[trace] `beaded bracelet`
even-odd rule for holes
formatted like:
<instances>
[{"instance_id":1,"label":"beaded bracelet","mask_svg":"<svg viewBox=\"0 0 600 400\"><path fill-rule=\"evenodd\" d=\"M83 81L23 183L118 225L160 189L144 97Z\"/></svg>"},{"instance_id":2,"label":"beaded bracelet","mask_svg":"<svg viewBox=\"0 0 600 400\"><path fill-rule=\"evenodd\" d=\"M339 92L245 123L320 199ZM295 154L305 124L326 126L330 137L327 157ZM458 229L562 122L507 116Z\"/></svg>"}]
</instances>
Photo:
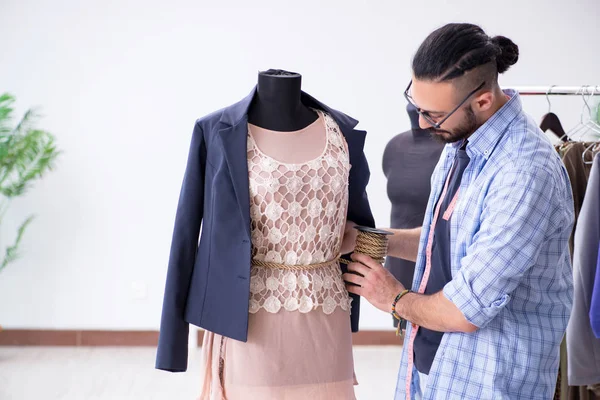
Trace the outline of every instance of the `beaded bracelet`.
<instances>
[{"instance_id":1,"label":"beaded bracelet","mask_svg":"<svg viewBox=\"0 0 600 400\"><path fill-rule=\"evenodd\" d=\"M392 309L391 313L394 318L398 320L398 324L397 328L396 333L397 336L401 336L401 325L403 321L403 318L397 313L396 309L396 305L401 298L405 295L411 291L407 289L405 289L405 290L398 294L392 304L391 309Z\"/></svg>"}]
</instances>

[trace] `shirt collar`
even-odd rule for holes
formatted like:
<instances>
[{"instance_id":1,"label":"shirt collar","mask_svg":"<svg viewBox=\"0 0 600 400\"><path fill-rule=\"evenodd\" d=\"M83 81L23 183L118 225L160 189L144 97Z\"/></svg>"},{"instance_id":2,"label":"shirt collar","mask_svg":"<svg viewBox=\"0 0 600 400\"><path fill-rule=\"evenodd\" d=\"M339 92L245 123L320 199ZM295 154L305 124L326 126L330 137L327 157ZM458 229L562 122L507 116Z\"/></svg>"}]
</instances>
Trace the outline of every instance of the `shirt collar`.
<instances>
[{"instance_id":1,"label":"shirt collar","mask_svg":"<svg viewBox=\"0 0 600 400\"><path fill-rule=\"evenodd\" d=\"M485 158L488 159L501 138L510 124L518 115L522 113L522 103L519 95L515 90L508 89L503 91L509 98L508 102L493 115L479 128L468 138L467 152L470 156L477 155L481 155ZM461 146L462 141L451 144L456 151Z\"/></svg>"}]
</instances>

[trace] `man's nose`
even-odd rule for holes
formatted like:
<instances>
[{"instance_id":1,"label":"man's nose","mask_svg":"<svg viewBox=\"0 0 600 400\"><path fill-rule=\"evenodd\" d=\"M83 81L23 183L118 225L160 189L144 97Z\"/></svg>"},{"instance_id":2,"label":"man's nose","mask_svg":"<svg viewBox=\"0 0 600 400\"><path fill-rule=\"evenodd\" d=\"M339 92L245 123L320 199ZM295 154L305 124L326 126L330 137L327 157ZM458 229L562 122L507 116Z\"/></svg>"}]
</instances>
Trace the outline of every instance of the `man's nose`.
<instances>
[{"instance_id":1,"label":"man's nose","mask_svg":"<svg viewBox=\"0 0 600 400\"><path fill-rule=\"evenodd\" d=\"M423 114L419 114L419 125L421 129L427 129L432 127L431 123L426 120L422 115Z\"/></svg>"}]
</instances>

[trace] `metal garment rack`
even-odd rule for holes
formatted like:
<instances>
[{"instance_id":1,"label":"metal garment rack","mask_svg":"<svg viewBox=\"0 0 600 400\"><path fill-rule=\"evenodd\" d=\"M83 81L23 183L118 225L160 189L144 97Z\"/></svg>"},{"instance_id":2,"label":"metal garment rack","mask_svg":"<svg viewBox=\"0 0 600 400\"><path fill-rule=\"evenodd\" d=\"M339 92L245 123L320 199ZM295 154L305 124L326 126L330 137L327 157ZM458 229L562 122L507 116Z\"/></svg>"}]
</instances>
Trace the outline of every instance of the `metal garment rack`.
<instances>
[{"instance_id":1,"label":"metal garment rack","mask_svg":"<svg viewBox=\"0 0 600 400\"><path fill-rule=\"evenodd\" d=\"M579 86L560 86L554 85L552 86L525 86L507 87L507 89L512 89L517 91L520 95L525 96L541 95L545 96L568 95L591 96L600 96L600 86L589 85Z\"/></svg>"}]
</instances>

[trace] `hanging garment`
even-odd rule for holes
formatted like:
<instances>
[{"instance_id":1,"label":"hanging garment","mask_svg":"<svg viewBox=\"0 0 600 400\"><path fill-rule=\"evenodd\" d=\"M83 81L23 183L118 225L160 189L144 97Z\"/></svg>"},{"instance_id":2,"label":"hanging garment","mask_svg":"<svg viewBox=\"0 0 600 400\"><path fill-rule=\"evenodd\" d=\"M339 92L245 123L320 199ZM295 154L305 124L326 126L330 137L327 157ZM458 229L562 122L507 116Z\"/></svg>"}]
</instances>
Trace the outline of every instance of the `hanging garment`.
<instances>
[{"instance_id":1,"label":"hanging garment","mask_svg":"<svg viewBox=\"0 0 600 400\"><path fill-rule=\"evenodd\" d=\"M431 177L445 144L433 139L428 130L419 128L418 115L414 106L410 104L406 107L411 120L411 129L396 136L387 144L383 156L383 171L387 180L387 194L391 204L391 210L390 227L394 229L412 229L422 226L430 191L430 183ZM406 288L412 285L415 262L387 256L385 266ZM393 322L396 327L398 320L392 317Z\"/></svg>"},{"instance_id":2,"label":"hanging garment","mask_svg":"<svg viewBox=\"0 0 600 400\"><path fill-rule=\"evenodd\" d=\"M573 142L569 142L555 146L563 161L569 175L574 197L574 210L576 215L579 216L586 192L591 168L590 164L583 163L582 159L582 155L589 143ZM554 400L597 400L593 392L598 389L598 385L587 385L579 386L569 385L568 374L568 363L567 340L568 335L566 335L561 344L560 355L560 366L557 381L557 385ZM573 254L573 245L574 231L570 239L571 258ZM588 161L592 160L592 154L586 155ZM577 220L575 220L575 227L577 224Z\"/></svg>"},{"instance_id":3,"label":"hanging garment","mask_svg":"<svg viewBox=\"0 0 600 400\"><path fill-rule=\"evenodd\" d=\"M600 338L600 273L597 272L600 271L600 250L599 248L598 257L598 261L596 265L596 270L594 286L592 290L592 299L590 307L590 313L589 313L592 329L596 338Z\"/></svg>"},{"instance_id":4,"label":"hanging garment","mask_svg":"<svg viewBox=\"0 0 600 400\"><path fill-rule=\"evenodd\" d=\"M577 226L579 222L579 216L583 203L591 169L591 165L583 163L582 156L589 143L578 142L563 145L558 148L568 173L573 192L573 196L575 216L575 223L573 228L573 232L577 232ZM571 254L573 254L573 243L574 237L572 234L570 241L570 246ZM590 162L592 156L590 152L585 153L590 158Z\"/></svg>"},{"instance_id":5,"label":"hanging garment","mask_svg":"<svg viewBox=\"0 0 600 400\"><path fill-rule=\"evenodd\" d=\"M190 323L210 331L242 342L248 339L249 310L251 279L251 210L249 194L249 174L247 160L248 110L256 92L256 87L250 95L238 103L200 119L196 122L192 136L187 165L177 209L165 289L156 362L156 368L173 372L186 371L188 358L188 335ZM325 112L335 121L348 146L349 162L352 167L348 176L348 206L346 218L358 225L375 227L366 192L366 187L370 177L369 168L363 150L366 132L355 129L358 121L317 101L306 93L302 93L301 101L305 105ZM352 296L351 324L353 331L358 331L359 297Z\"/></svg>"},{"instance_id":6,"label":"hanging garment","mask_svg":"<svg viewBox=\"0 0 600 400\"><path fill-rule=\"evenodd\" d=\"M328 115L318 111L319 119L305 130L290 133L266 131L250 125L247 147L251 210L253 267L251 272L248 341L244 342L209 333L202 348L205 374L203 382L210 382L204 389L200 400L354 400L354 378L350 316L351 301L345 286L337 257L341 247L348 206L348 179L350 167L346 143L335 121ZM305 162L291 161L304 149L318 146L316 158ZM265 140L265 133L273 135L269 155L257 145L259 137ZM323 152L319 140L312 132L321 133L326 138ZM281 147L272 146L276 140L281 141ZM293 140L295 152L289 152Z\"/></svg>"},{"instance_id":7,"label":"hanging garment","mask_svg":"<svg viewBox=\"0 0 600 400\"><path fill-rule=\"evenodd\" d=\"M569 385L591 385L600 383L600 340L595 337L592 330L589 315L598 257L598 244L600 240L600 158L595 156L579 217L577 228L574 233L573 271L574 275L574 298L571 318L568 325L567 332L568 375ZM581 161L581 152L579 157Z\"/></svg>"}]
</instances>

